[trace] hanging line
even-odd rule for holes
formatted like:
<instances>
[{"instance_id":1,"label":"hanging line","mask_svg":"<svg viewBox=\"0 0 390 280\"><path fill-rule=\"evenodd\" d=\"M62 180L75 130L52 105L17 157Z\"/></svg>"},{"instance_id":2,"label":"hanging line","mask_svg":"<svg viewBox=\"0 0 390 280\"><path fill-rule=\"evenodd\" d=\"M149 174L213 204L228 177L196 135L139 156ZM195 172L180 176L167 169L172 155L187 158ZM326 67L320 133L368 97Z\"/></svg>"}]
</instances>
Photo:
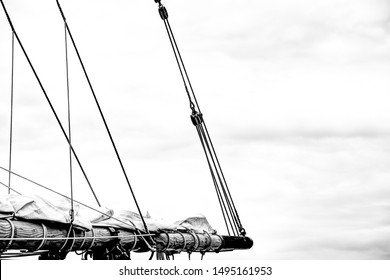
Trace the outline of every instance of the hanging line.
<instances>
[{"instance_id":1,"label":"hanging line","mask_svg":"<svg viewBox=\"0 0 390 280\"><path fill-rule=\"evenodd\" d=\"M66 26L64 25L65 58L66 78L67 105L68 125L69 148L69 159L70 193L70 208L69 212L70 220L70 225L67 234L67 238L69 238L73 232L73 225L75 217L74 207L73 186L73 179L72 156L71 144L72 142L71 131L71 118L70 101L70 97L69 74L68 51L67 35ZM60 250L61 251L68 247L68 241L66 241Z\"/></svg>"},{"instance_id":2,"label":"hanging line","mask_svg":"<svg viewBox=\"0 0 390 280\"><path fill-rule=\"evenodd\" d=\"M70 145L70 142L66 132L48 96L41 82L37 73L34 68L30 59L27 53L24 48L24 47L15 30L11 20L5 6L3 2L3 0L0 0L8 21L13 33L14 33L16 39L17 39L18 43L22 50L26 59L29 64L32 71L45 97L51 109L52 113L53 113L60 128L68 144ZM74 156L83 174L96 201L99 207L101 205L95 193L89 180L73 147L71 145L71 149Z\"/></svg>"},{"instance_id":3,"label":"hanging line","mask_svg":"<svg viewBox=\"0 0 390 280\"><path fill-rule=\"evenodd\" d=\"M14 43L15 34L13 30L12 33L12 49L11 76L11 91L10 112L10 130L9 151L9 167L8 165L9 170L12 170L12 153L13 133L13 107L14 93L14 48L15 50ZM8 175L8 194L10 194L11 190L11 172L9 172Z\"/></svg>"},{"instance_id":4,"label":"hanging line","mask_svg":"<svg viewBox=\"0 0 390 280\"><path fill-rule=\"evenodd\" d=\"M69 35L83 71L90 88L92 94L98 109L106 130L109 137L117 158L130 191L138 212L141 218L145 231L149 232L145 221L138 203L126 172L118 151L111 133L107 123L100 105L97 99L97 97L93 88L85 67L78 50L68 25L64 14L58 0L56 0L57 4L65 25L65 27Z\"/></svg>"},{"instance_id":5,"label":"hanging line","mask_svg":"<svg viewBox=\"0 0 390 280\"><path fill-rule=\"evenodd\" d=\"M69 76L68 54L67 34L65 26L65 33L64 31L65 41L65 50L66 74L67 92L68 122L68 126L69 148L69 166L70 174L69 172L70 178L70 200L71 208L69 212L70 217L71 221L71 226L69 230L69 232L71 231L73 222L74 222L74 214L75 216L74 209L74 202L73 181L73 175L72 158L71 131L71 120L70 101L70 97Z\"/></svg>"},{"instance_id":6,"label":"hanging line","mask_svg":"<svg viewBox=\"0 0 390 280\"><path fill-rule=\"evenodd\" d=\"M233 235L245 235L246 233L242 225L240 220L224 175L213 145L205 122L198 103L186 69L168 19L168 13L166 8L161 4L161 0L154 0L159 6L158 10L161 18L163 21L173 50L183 82L190 104L190 108L192 112L191 117L192 122L196 127L207 161L215 187L218 199L228 232L228 235L232 231Z\"/></svg>"},{"instance_id":7,"label":"hanging line","mask_svg":"<svg viewBox=\"0 0 390 280\"><path fill-rule=\"evenodd\" d=\"M67 96L68 118L68 126L69 148L69 154L70 184L70 198L71 208L69 212L71 223L73 223L74 219L74 207L73 198L74 200L73 193L73 178L72 157L72 151L71 146L72 148L71 141L72 143L71 130L71 121L70 100L70 96L69 77L69 73L68 54L68 50L67 35L66 26L64 27L65 45L65 52L66 76L67 92Z\"/></svg>"}]
</instances>

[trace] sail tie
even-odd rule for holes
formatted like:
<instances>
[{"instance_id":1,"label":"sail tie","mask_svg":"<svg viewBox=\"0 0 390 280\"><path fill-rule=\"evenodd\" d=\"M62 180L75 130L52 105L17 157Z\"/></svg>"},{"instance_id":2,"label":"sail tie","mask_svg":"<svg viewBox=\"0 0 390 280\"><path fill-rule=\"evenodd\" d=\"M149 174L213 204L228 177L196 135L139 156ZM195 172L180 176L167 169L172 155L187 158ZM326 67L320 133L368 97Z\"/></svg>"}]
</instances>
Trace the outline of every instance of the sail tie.
<instances>
[{"instance_id":1,"label":"sail tie","mask_svg":"<svg viewBox=\"0 0 390 280\"><path fill-rule=\"evenodd\" d=\"M15 226L11 220L11 219L6 218L5 220L8 222L11 227L11 235L8 243L4 249L6 251L12 244L14 240L15 232Z\"/></svg>"},{"instance_id":2,"label":"sail tie","mask_svg":"<svg viewBox=\"0 0 390 280\"><path fill-rule=\"evenodd\" d=\"M47 236L47 228L42 222L41 224L43 232L43 237L41 243L39 245L34 251L38 251L45 245Z\"/></svg>"}]
</instances>

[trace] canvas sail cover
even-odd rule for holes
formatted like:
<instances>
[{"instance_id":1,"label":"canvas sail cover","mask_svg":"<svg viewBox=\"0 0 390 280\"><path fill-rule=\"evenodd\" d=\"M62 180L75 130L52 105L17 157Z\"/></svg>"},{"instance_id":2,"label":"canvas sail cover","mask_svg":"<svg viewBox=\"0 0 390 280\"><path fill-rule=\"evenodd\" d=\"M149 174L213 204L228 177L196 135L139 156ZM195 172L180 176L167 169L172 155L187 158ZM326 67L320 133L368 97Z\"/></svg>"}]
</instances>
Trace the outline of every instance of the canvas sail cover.
<instances>
[{"instance_id":1,"label":"canvas sail cover","mask_svg":"<svg viewBox=\"0 0 390 280\"><path fill-rule=\"evenodd\" d=\"M71 221L69 213L70 209L70 201L67 199L59 199L54 201L45 199L39 196L32 196L12 195L0 197L0 218L13 218L28 221L57 223L62 224L70 224ZM93 210L74 202L74 219L73 224L74 226L87 231L91 230L93 226L103 226L128 229L133 230L144 230L143 224L139 214L128 210L113 211L113 209L102 207L98 207ZM182 220L172 223L167 222L149 217L143 217L149 230L153 232L160 230L192 230L198 233L202 233L205 231L209 233L214 233L215 231L203 215L198 214L197 216L186 217Z\"/></svg>"}]
</instances>

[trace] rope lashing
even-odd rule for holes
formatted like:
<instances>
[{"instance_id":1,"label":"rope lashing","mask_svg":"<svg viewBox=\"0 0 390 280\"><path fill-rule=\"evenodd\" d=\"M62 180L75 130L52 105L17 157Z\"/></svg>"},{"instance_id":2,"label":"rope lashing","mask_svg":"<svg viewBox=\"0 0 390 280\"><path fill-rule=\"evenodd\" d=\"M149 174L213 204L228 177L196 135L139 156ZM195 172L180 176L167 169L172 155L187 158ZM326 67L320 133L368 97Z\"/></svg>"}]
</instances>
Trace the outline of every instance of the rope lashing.
<instances>
[{"instance_id":1,"label":"rope lashing","mask_svg":"<svg viewBox=\"0 0 390 280\"><path fill-rule=\"evenodd\" d=\"M88 249L87 250L87 251L91 250L94 245L96 237L95 238L95 233L92 227L91 231L92 235L92 241ZM110 238L112 238L111 235Z\"/></svg>"},{"instance_id":2,"label":"rope lashing","mask_svg":"<svg viewBox=\"0 0 390 280\"><path fill-rule=\"evenodd\" d=\"M194 243L193 248L189 249L188 252L192 252L197 250L199 248L200 242L199 237L193 230L189 230L188 233L191 234L194 240Z\"/></svg>"},{"instance_id":3,"label":"rope lashing","mask_svg":"<svg viewBox=\"0 0 390 280\"><path fill-rule=\"evenodd\" d=\"M204 229L203 233L207 235L209 240L209 244L207 248L203 249L204 252L206 252L212 249L213 245L212 247L213 243L212 245L212 238L210 234L206 231ZM206 240L207 242L207 239Z\"/></svg>"},{"instance_id":4,"label":"rope lashing","mask_svg":"<svg viewBox=\"0 0 390 280\"><path fill-rule=\"evenodd\" d=\"M11 235L9 239L9 241L5 248L3 249L6 250L12 245L12 244L14 240L15 232L15 226L11 220L7 218L8 219L5 219L9 224L11 227Z\"/></svg>"},{"instance_id":5,"label":"rope lashing","mask_svg":"<svg viewBox=\"0 0 390 280\"><path fill-rule=\"evenodd\" d=\"M161 229L157 232L160 233L164 233L166 235L167 239L167 243L165 247L163 248L158 248L161 246L157 247L158 254L159 253L166 252L167 250L170 246L171 242L169 234L164 230L161 230ZM159 245L158 243L157 246Z\"/></svg>"},{"instance_id":6,"label":"rope lashing","mask_svg":"<svg viewBox=\"0 0 390 280\"><path fill-rule=\"evenodd\" d=\"M223 247L225 242L222 236L217 234L214 235L216 236L220 239L221 243L220 247L215 250L216 253L219 253L221 248Z\"/></svg>"},{"instance_id":7,"label":"rope lashing","mask_svg":"<svg viewBox=\"0 0 390 280\"><path fill-rule=\"evenodd\" d=\"M168 12L164 5L162 5L161 0L154 0L158 5L158 11L160 16L164 23L179 70L184 86L190 104L191 114L191 120L196 128L205 154L217 195L218 201L220 205L224 221L229 235L240 235L244 236L246 234L239 218L237 210L234 204L217 156L209 134L208 130L198 103L190 80L176 41L168 19Z\"/></svg>"},{"instance_id":8,"label":"rope lashing","mask_svg":"<svg viewBox=\"0 0 390 280\"><path fill-rule=\"evenodd\" d=\"M67 234L67 237L64 239L65 241L61 248L60 247L59 252L70 252L73 247L75 243L75 239L72 238L75 237L75 232L73 228L72 224L71 224ZM69 241L71 241L71 243L70 247L68 248L66 248L70 245L68 245Z\"/></svg>"},{"instance_id":9,"label":"rope lashing","mask_svg":"<svg viewBox=\"0 0 390 280\"><path fill-rule=\"evenodd\" d=\"M84 250L82 249L85 243L86 239L85 240L86 234L85 230L84 232L83 230L84 238L79 248L79 250Z\"/></svg>"},{"instance_id":10,"label":"rope lashing","mask_svg":"<svg viewBox=\"0 0 390 280\"><path fill-rule=\"evenodd\" d=\"M34 251L38 251L45 245L47 236L47 228L43 223L41 224L43 231L43 238L40 244Z\"/></svg>"},{"instance_id":11,"label":"rope lashing","mask_svg":"<svg viewBox=\"0 0 390 280\"><path fill-rule=\"evenodd\" d=\"M137 238L136 234L134 232L134 243L131 249L130 248L130 252L134 250L136 247L138 239Z\"/></svg>"},{"instance_id":12,"label":"rope lashing","mask_svg":"<svg viewBox=\"0 0 390 280\"><path fill-rule=\"evenodd\" d=\"M183 247L176 252L179 253L180 253L185 250L187 246L187 242L183 234L184 233L182 233L179 231L176 232L179 234L180 234L183 240Z\"/></svg>"}]
</instances>

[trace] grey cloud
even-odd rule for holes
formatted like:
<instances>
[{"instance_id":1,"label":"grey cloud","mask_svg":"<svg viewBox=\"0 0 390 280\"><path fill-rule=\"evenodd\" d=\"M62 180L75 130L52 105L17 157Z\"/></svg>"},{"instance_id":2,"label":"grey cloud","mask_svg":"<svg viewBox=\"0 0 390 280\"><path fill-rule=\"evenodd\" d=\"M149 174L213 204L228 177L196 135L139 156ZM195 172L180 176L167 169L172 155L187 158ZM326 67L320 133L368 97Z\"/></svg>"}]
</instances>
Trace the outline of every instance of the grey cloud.
<instances>
[{"instance_id":1,"label":"grey cloud","mask_svg":"<svg viewBox=\"0 0 390 280\"><path fill-rule=\"evenodd\" d=\"M304 128L290 129L288 127L269 129L271 128L264 128L260 127L256 129L247 129L232 127L230 131L225 131L224 139L229 142L239 142L243 141L248 143L252 142L271 141L279 141L297 139L317 140L326 139L360 139L358 138L367 139L381 139L390 137L390 130L380 129L345 129L344 131L339 129L329 129L322 127L317 129L313 128L303 129Z\"/></svg>"},{"instance_id":2,"label":"grey cloud","mask_svg":"<svg viewBox=\"0 0 390 280\"><path fill-rule=\"evenodd\" d=\"M388 39L390 32L388 28L388 13L383 12L383 1L375 1L370 3L366 1L329 1L325 2L295 1L291 5L284 3L267 6L263 9L259 3L249 11L245 8L241 8L242 15L246 17L245 25L238 24L232 22L220 27L217 37L216 49L228 51L233 57L240 59L264 59L293 57L298 58L330 58L336 53L350 59L361 59L366 56L371 57L379 52L382 56L387 54L386 50L390 43ZM340 61L340 55L336 58Z\"/></svg>"}]
</instances>

